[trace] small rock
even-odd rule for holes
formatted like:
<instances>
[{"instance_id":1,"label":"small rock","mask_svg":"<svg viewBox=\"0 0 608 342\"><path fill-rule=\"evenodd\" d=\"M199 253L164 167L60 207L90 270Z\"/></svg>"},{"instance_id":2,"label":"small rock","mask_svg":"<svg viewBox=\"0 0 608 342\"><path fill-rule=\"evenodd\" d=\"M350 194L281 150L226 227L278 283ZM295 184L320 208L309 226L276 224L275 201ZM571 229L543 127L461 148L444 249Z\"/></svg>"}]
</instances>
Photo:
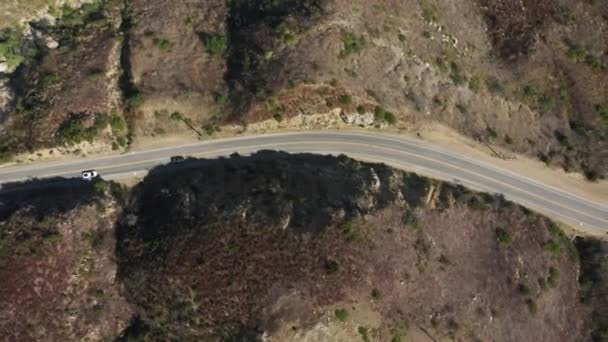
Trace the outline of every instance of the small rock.
<instances>
[{"instance_id":1,"label":"small rock","mask_svg":"<svg viewBox=\"0 0 608 342\"><path fill-rule=\"evenodd\" d=\"M45 36L45 43L47 47L47 48L51 49L55 49L59 47L59 43L51 37L47 36L46 38Z\"/></svg>"}]
</instances>

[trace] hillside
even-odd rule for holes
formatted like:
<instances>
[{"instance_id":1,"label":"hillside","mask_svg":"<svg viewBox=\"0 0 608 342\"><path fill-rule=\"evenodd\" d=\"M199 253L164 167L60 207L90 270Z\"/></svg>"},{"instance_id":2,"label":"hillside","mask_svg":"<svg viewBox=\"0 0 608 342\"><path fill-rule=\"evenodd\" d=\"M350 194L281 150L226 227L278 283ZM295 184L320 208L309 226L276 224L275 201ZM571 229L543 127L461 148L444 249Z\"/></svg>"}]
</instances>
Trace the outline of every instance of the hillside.
<instances>
[{"instance_id":1,"label":"hillside","mask_svg":"<svg viewBox=\"0 0 608 342\"><path fill-rule=\"evenodd\" d=\"M551 166L585 174L589 180L604 178L608 169L608 55L608 4L603 1L556 1L468 0L455 3L435 0L403 1L318 0L169 2L165 1L104 0L77 10L66 8L55 13L56 23L33 22L22 36L18 27L2 33L0 55L4 55L4 76L0 78L0 112L2 120L0 152L5 160L20 159L19 153L52 147L61 153L93 153L123 150L138 140L187 134L210 135L228 124L246 125L266 120L282 121L293 116L345 112L359 125L372 129L395 125L408 131L433 123L444 124L475 140L520 154L537 158Z\"/></svg>"},{"instance_id":2,"label":"hillside","mask_svg":"<svg viewBox=\"0 0 608 342\"><path fill-rule=\"evenodd\" d=\"M121 186L105 182L69 184L70 192L51 187L44 191L0 195L0 305L0 340L82 340L107 340L300 341L393 341L500 340L577 341L602 340L606 330L604 259L600 241L580 240L576 245L551 221L499 197L470 192L464 188L406 173L378 164L362 163L348 158L263 152L250 157L236 156L215 160L188 160L181 164L158 167L128 193Z\"/></svg>"}]
</instances>

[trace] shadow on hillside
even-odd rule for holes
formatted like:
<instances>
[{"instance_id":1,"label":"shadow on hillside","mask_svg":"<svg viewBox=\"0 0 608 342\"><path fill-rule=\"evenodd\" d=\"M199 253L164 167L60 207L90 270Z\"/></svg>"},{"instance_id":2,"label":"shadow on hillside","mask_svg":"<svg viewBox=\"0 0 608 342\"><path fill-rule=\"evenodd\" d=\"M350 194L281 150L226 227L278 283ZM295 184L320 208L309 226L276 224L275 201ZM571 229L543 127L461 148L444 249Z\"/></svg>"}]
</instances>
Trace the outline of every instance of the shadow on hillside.
<instances>
[{"instance_id":1,"label":"shadow on hillside","mask_svg":"<svg viewBox=\"0 0 608 342\"><path fill-rule=\"evenodd\" d=\"M86 181L76 178L63 178L58 177L46 179L35 179L23 182L18 182L3 184L0 190L0 222L17 210L26 206L36 211L37 215L41 217L54 212L64 213L80 205L93 202L97 196L92 182Z\"/></svg>"}]
</instances>

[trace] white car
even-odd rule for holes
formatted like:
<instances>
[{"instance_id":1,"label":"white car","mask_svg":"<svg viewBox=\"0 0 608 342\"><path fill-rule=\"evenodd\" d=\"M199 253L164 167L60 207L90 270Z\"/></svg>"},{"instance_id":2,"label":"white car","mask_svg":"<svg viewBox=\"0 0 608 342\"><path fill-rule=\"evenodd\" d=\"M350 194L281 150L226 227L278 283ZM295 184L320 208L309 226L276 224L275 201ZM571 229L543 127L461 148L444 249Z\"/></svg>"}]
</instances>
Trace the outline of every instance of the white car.
<instances>
[{"instance_id":1,"label":"white car","mask_svg":"<svg viewBox=\"0 0 608 342\"><path fill-rule=\"evenodd\" d=\"M91 180L97 177L98 175L98 173L94 170L89 170L87 171L83 171L81 175L82 175L82 179L87 180Z\"/></svg>"}]
</instances>

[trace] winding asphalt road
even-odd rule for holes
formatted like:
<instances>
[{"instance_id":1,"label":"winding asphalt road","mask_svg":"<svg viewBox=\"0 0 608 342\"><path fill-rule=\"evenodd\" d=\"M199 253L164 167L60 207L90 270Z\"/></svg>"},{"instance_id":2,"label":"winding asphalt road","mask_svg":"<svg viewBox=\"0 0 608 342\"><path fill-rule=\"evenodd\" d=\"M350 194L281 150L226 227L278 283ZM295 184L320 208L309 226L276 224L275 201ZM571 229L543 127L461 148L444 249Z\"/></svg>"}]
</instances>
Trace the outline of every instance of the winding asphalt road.
<instances>
[{"instance_id":1,"label":"winding asphalt road","mask_svg":"<svg viewBox=\"0 0 608 342\"><path fill-rule=\"evenodd\" d=\"M80 177L81 170L96 169L104 179L115 179L143 173L157 165L167 163L171 156L180 155L206 158L230 155L235 152L244 155L263 150L277 150L293 153L344 154L361 160L385 163L406 170L461 184L477 190L503 194L506 198L572 225L578 226L586 231L598 234L608 234L608 203L595 203L488 164L473 160L417 140L395 135L373 133L351 133L332 131L316 131L273 134L212 140L196 144L133 152L120 155L61 162L28 165L0 168L0 185L36 178L65 177Z\"/></svg>"}]
</instances>

